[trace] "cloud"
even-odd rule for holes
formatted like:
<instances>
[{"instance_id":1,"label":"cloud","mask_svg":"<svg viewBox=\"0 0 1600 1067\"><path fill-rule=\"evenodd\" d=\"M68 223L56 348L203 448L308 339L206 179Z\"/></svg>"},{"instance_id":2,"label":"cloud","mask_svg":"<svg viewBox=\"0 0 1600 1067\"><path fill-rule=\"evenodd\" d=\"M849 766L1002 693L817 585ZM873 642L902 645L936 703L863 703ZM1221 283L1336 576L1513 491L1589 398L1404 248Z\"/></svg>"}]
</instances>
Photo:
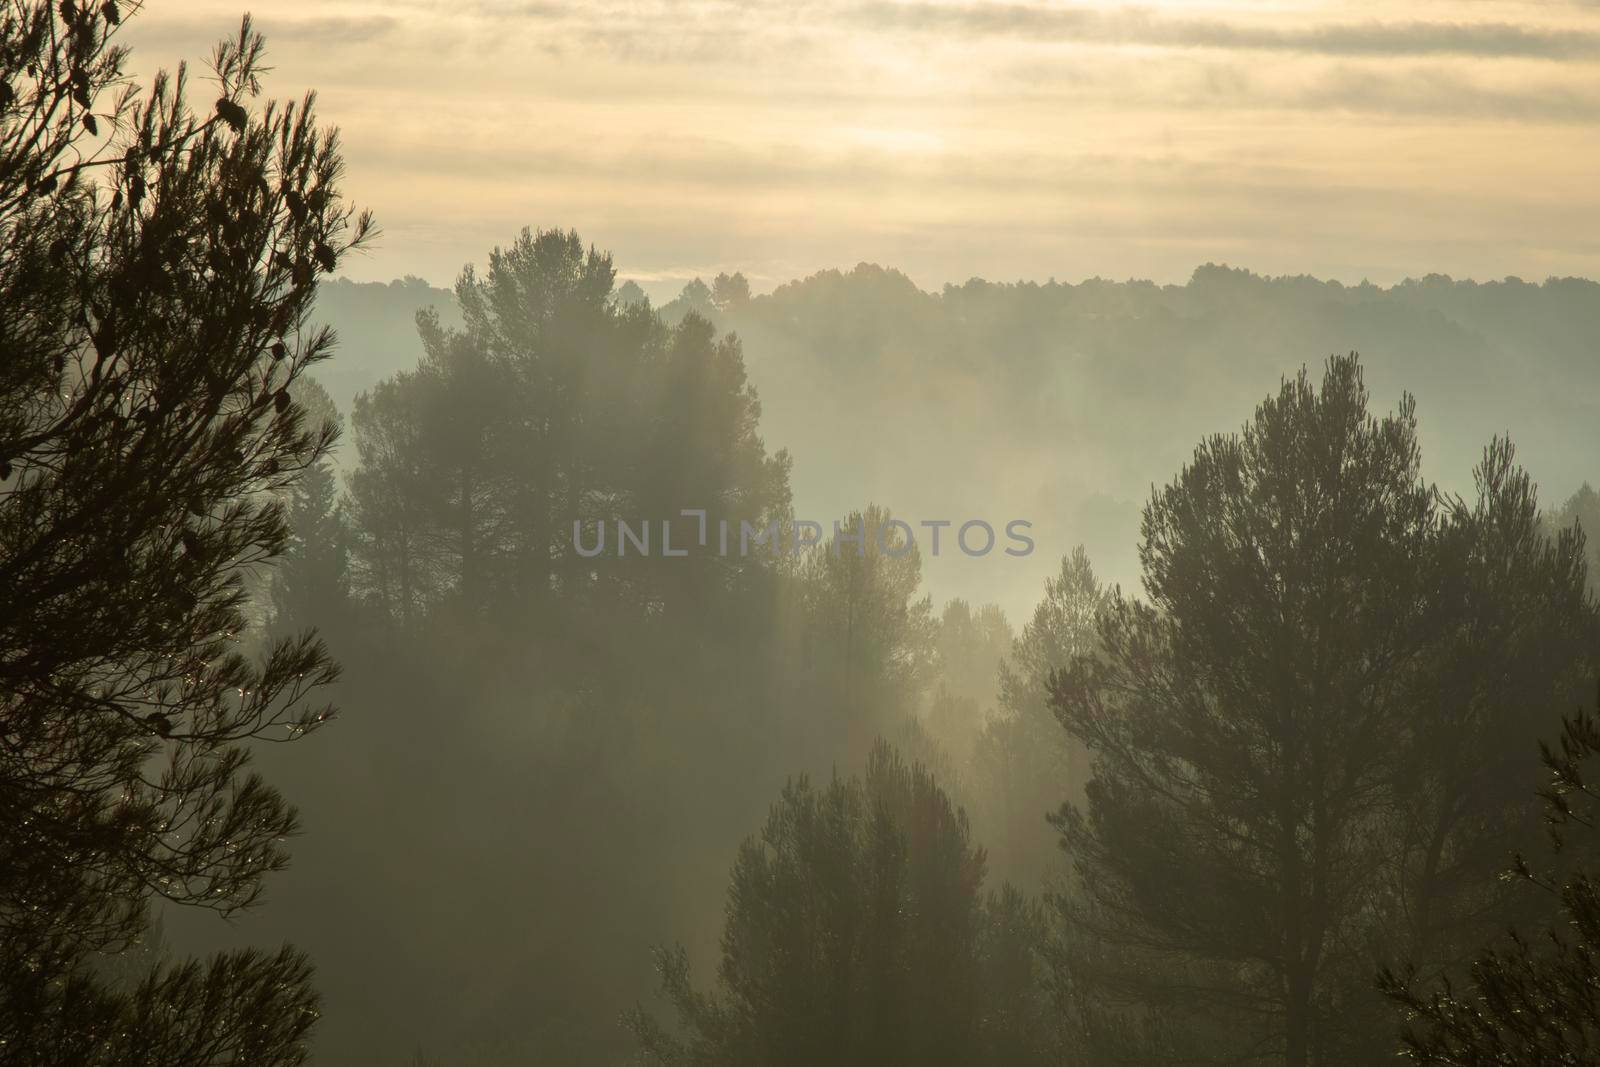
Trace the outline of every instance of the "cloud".
<instances>
[{"instance_id":1,"label":"cloud","mask_svg":"<svg viewBox=\"0 0 1600 1067\"><path fill-rule=\"evenodd\" d=\"M270 50L290 46L298 48L360 46L386 39L403 25L401 20L390 15L370 14L338 16L302 16L270 14L251 20L267 40ZM140 59L152 51L158 55L169 52L188 53L191 59L208 55L211 43L236 34L239 18L200 14L168 15L164 13L139 19L124 36Z\"/></svg>"},{"instance_id":2,"label":"cloud","mask_svg":"<svg viewBox=\"0 0 1600 1067\"><path fill-rule=\"evenodd\" d=\"M875 2L857 8L858 23L875 29L1016 36L1052 42L1315 53L1333 56L1405 56L1450 55L1561 60L1582 60L1600 57L1600 33L1575 29L1531 28L1503 22L1391 22L1329 23L1283 28L1216 19L1169 17L1134 8L1110 10L988 3L943 4Z\"/></svg>"},{"instance_id":3,"label":"cloud","mask_svg":"<svg viewBox=\"0 0 1600 1067\"><path fill-rule=\"evenodd\" d=\"M1339 68L1318 80L1314 85L1295 94L1287 104L1312 110L1329 109L1374 114L1521 122L1534 121L1588 124L1600 121L1600 93L1592 89L1578 90L1568 86L1506 87L1484 85L1452 74L1434 71L1399 73Z\"/></svg>"},{"instance_id":4,"label":"cloud","mask_svg":"<svg viewBox=\"0 0 1600 1067\"><path fill-rule=\"evenodd\" d=\"M399 27L400 19L385 15L366 15L362 16L292 18L270 18L260 20L261 28L276 41L289 42L355 43L372 41L387 35Z\"/></svg>"},{"instance_id":5,"label":"cloud","mask_svg":"<svg viewBox=\"0 0 1600 1067\"><path fill-rule=\"evenodd\" d=\"M1094 4L1083 0L371 0L275 0L257 21L269 39L269 95L319 88L322 115L343 128L353 196L378 210L386 234L370 273L446 276L524 222L560 223L615 248L629 273L666 279L731 262L774 279L833 263L873 260L907 265L929 284L974 273L1186 276L1193 262L1219 258L1353 275L1432 270L1595 273L1593 129L1600 126L1600 5L1430 0L1395 10L1380 0ZM141 74L182 55L200 59L239 19L229 0L192 0L130 20Z\"/></svg>"}]
</instances>

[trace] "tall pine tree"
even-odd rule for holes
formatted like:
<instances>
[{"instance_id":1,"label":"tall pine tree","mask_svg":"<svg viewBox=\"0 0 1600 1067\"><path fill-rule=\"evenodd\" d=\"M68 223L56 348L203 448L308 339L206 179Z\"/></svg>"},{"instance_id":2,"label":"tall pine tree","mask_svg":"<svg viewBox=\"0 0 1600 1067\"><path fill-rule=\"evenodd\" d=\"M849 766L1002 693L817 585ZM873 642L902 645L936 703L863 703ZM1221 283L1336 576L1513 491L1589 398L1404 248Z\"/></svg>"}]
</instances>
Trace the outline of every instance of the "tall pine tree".
<instances>
[{"instance_id":1,"label":"tall pine tree","mask_svg":"<svg viewBox=\"0 0 1600 1067\"><path fill-rule=\"evenodd\" d=\"M1146 506L1141 551L1147 603L1116 597L1100 619L1098 656L1080 657L1054 680L1053 701L1066 729L1090 748L1095 766L1085 805L1059 817L1080 881L1066 912L1082 937L1108 949L1086 956L1085 981L1110 1000L1154 1005L1191 1023L1196 1043L1222 1058L1267 1059L1296 1066L1345 1062L1371 1048L1376 1009L1369 978L1386 953L1410 944L1445 967L1452 937L1498 913L1496 901L1467 889L1496 846L1515 841L1528 816L1517 791L1518 757L1547 723L1528 710L1547 707L1595 655L1593 606L1584 600L1581 547L1571 536L1552 546L1540 534L1530 485L1501 441L1487 451L1475 506L1440 499L1421 479L1412 400L1384 418L1372 417L1355 356L1330 360L1319 390L1304 371L1261 405L1240 435L1207 439L1179 477Z\"/></svg>"},{"instance_id":2,"label":"tall pine tree","mask_svg":"<svg viewBox=\"0 0 1600 1067\"><path fill-rule=\"evenodd\" d=\"M202 112L190 109L183 68L139 97L125 78L118 5L10 3L0 13L0 547L0 1057L24 1064L300 1063L317 1006L303 955L243 952L154 970L132 990L108 985L94 965L141 939L151 898L230 913L255 901L265 874L283 865L297 816L281 795L249 769L249 742L298 738L328 717L312 691L336 673L314 634L281 637L254 663L239 652L247 600L240 571L282 555L289 531L277 497L325 453L332 431L307 419L294 397L297 377L328 353L330 336L307 322L317 280L370 228L341 199L338 139L317 125L311 102L254 108L264 44L248 22L212 58L222 96Z\"/></svg>"}]
</instances>

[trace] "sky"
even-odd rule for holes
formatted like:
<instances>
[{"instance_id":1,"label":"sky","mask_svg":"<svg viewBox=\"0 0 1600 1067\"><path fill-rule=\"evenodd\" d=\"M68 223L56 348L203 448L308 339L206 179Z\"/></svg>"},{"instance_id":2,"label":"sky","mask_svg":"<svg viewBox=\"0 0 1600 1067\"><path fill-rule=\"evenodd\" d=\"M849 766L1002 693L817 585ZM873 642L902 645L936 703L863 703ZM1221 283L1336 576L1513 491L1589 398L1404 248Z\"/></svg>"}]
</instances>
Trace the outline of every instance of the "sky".
<instances>
[{"instance_id":1,"label":"sky","mask_svg":"<svg viewBox=\"0 0 1600 1067\"><path fill-rule=\"evenodd\" d=\"M1036 3L989 0L600 0L581 4L539 0L257 0L250 9L269 42L267 94L286 98L315 87L322 119L342 129L351 197L376 212L383 236L347 273L360 281L417 275L441 285L525 226L575 228L656 295L674 293L689 278L742 269L758 292L821 269L872 262L901 269L926 288L967 279L1141 278L1180 283L1202 262L1383 284L1432 272L1482 279L1600 273L1600 1L1509 3L1481 0ZM135 73L204 58L241 15L240 0L150 0L127 28Z\"/></svg>"}]
</instances>

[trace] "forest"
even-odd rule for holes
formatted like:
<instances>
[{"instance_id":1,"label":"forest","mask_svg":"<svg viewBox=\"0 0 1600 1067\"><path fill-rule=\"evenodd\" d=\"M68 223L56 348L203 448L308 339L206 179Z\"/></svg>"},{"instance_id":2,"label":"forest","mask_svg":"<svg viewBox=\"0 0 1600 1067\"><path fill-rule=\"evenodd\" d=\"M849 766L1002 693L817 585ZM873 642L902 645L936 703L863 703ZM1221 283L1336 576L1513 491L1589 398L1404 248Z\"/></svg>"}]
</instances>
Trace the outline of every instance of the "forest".
<instances>
[{"instance_id":1,"label":"forest","mask_svg":"<svg viewBox=\"0 0 1600 1067\"><path fill-rule=\"evenodd\" d=\"M971 281L929 292L890 267L823 270L761 292L726 270L653 298L610 253L573 229L517 220L445 289L418 278L359 284L340 272L382 237L312 96L273 104L263 39L247 17L210 62L221 96L181 69L131 91L117 3L0 4L0 1063L44 1067L678 1065L702 1067L1312 1065L1580 1066L1600 1049L1600 842L1594 776L1600 672L1600 283L1576 278L1351 285L1202 264L1186 283ZM995 551L968 551L970 523L990 526ZM661 534L671 542L621 542L622 523Z\"/></svg>"}]
</instances>

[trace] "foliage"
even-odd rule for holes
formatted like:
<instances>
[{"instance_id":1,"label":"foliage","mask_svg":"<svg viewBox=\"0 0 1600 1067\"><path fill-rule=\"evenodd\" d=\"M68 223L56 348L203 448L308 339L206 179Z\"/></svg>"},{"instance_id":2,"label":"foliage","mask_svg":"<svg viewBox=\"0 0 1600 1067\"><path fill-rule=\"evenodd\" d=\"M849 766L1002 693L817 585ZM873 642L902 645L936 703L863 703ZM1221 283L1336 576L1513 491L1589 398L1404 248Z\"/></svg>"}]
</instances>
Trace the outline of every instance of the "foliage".
<instances>
[{"instance_id":1,"label":"foliage","mask_svg":"<svg viewBox=\"0 0 1600 1067\"><path fill-rule=\"evenodd\" d=\"M1559 921L1533 940L1513 930L1500 946L1481 950L1474 958L1468 979L1459 986L1446 979L1426 988L1414 964L1382 971L1379 987L1400 1007L1409 1023L1402 1038L1405 1055L1418 1063L1467 1067L1573 1067L1591 1062L1600 1043L1600 884L1587 864L1563 862L1563 849L1572 830L1593 832L1597 794L1588 780L1588 767L1600 750L1600 725L1592 712L1580 710L1564 720L1559 749L1541 746L1550 781L1542 791L1554 846L1553 867L1538 875L1520 855L1506 877L1517 883L1536 887L1558 903ZM1582 850L1586 861L1593 850Z\"/></svg>"},{"instance_id":2,"label":"foliage","mask_svg":"<svg viewBox=\"0 0 1600 1067\"><path fill-rule=\"evenodd\" d=\"M1052 699L1063 723L1094 755L1086 809L1068 808L1056 819L1075 861L1079 890L1064 912L1082 936L1123 948L1082 973L1109 1000L1156 1006L1194 1022L1197 1046L1227 1057L1330 1064L1368 1053L1378 1011L1367 980L1385 954L1403 945L1445 968L1460 940L1506 903L1473 891L1501 849L1529 830L1528 806L1517 792L1519 738L1529 745L1541 726L1529 709L1549 706L1594 662L1595 606L1584 599L1581 545L1569 535L1553 545L1540 535L1531 487L1502 441L1486 450L1476 506L1440 499L1419 477L1413 401L1381 420L1372 416L1356 358L1330 360L1319 392L1304 372L1261 405L1240 435L1207 439L1181 474L1146 506L1141 547L1149 604L1114 597L1099 621L1099 655L1079 657L1053 680Z\"/></svg>"},{"instance_id":3,"label":"foliage","mask_svg":"<svg viewBox=\"0 0 1600 1067\"><path fill-rule=\"evenodd\" d=\"M676 1036L640 1010L630 1017L648 1060L670 1064L978 1064L1002 1053L1018 1064L1051 1062L1051 1023L1042 1008L1043 973L1035 951L1040 916L1009 886L987 904L981 894L984 852L970 843L966 819L921 766L907 766L885 742L874 746L863 779L836 779L820 791L804 778L789 782L760 835L742 845L732 875L716 993L698 993L691 984L687 954L680 948L657 954L664 992L676 1009L684 1035Z\"/></svg>"},{"instance_id":4,"label":"foliage","mask_svg":"<svg viewBox=\"0 0 1600 1067\"><path fill-rule=\"evenodd\" d=\"M1085 550L1080 546L1062 560L1058 574L1046 581L1044 598L1011 646L1009 657L999 665L997 713L984 724L973 753L974 775L985 802L980 809L985 826L994 826L995 861L1008 877L1029 888L1040 887L1059 867L1055 839L1046 817L1069 799L1081 802L1089 771L1085 750L1060 728L1050 707L1048 686L1053 673L1069 665L1075 657L1095 652L1097 618L1109 597L1094 573Z\"/></svg>"},{"instance_id":5,"label":"foliage","mask_svg":"<svg viewBox=\"0 0 1600 1067\"><path fill-rule=\"evenodd\" d=\"M249 766L248 741L296 739L330 715L307 697L336 673L314 634L281 637L256 664L238 652L245 607L241 571L281 555L289 535L282 507L269 501L324 455L334 430L310 424L292 395L299 375L329 353L330 336L306 324L317 279L371 231L338 195L342 165L337 137L317 126L311 100L253 111L263 44L247 20L211 61L222 96L206 113L190 109L184 68L141 95L124 78L118 5L8 3L0 13L0 577L0 1043L42 1062L191 1062L299 1062L314 1003L301 957L242 954L158 971L132 995L109 991L85 969L99 954L119 952L142 932L149 897L231 913L256 899L264 873L282 866L296 814Z\"/></svg>"},{"instance_id":6,"label":"foliage","mask_svg":"<svg viewBox=\"0 0 1600 1067\"><path fill-rule=\"evenodd\" d=\"M449 329L431 312L417 319L426 355L415 370L398 375L357 399L353 417L359 464L350 481L357 592L409 627L445 603L504 622L547 621L583 604L680 610L690 587L733 584L760 561L702 552L672 570L649 558L620 559L616 520L650 524L659 543L661 521L675 521L680 546L695 523L681 515L683 509L704 508L710 531L726 520L736 538L743 520L758 528L788 511L787 455L768 456L757 433L760 403L746 381L738 340L717 337L707 321L691 315L669 331L645 305L612 301L613 268L609 257L583 247L576 234L524 231L509 248L494 250L484 278L467 269L455 288L464 326ZM599 569L575 549L582 543L608 546Z\"/></svg>"},{"instance_id":7,"label":"foliage","mask_svg":"<svg viewBox=\"0 0 1600 1067\"><path fill-rule=\"evenodd\" d=\"M1577 526L1585 533L1586 559L1589 577L1589 587L1591 594L1600 595L1600 493L1586 483L1563 504L1557 513L1547 516L1547 524L1553 537L1563 530Z\"/></svg>"}]
</instances>

